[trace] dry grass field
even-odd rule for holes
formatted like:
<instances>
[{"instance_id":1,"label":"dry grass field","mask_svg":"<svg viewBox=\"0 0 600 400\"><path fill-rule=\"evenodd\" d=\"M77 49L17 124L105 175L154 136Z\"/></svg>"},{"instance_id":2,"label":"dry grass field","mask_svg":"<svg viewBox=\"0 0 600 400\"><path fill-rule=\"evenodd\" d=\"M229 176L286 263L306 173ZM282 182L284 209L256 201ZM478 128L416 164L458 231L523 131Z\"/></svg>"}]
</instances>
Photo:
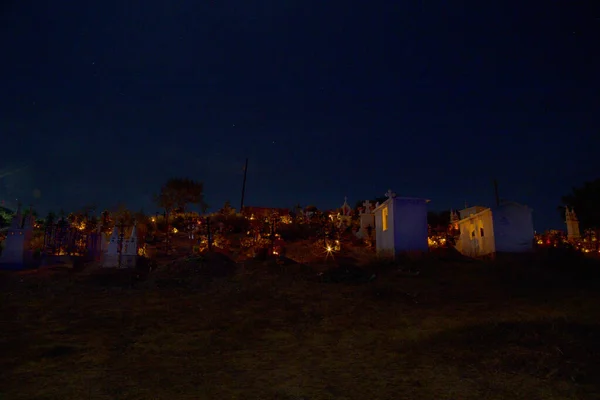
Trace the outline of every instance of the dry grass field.
<instances>
[{"instance_id":1,"label":"dry grass field","mask_svg":"<svg viewBox=\"0 0 600 400\"><path fill-rule=\"evenodd\" d=\"M89 266L83 271L48 269L24 273L1 274L0 391L1 400L172 399L372 399L600 399L600 296L597 265L590 261L558 260L474 262L443 261L432 256L403 266L420 270L420 275L405 274L394 263L365 266L366 274L376 276L369 281L332 283L322 273L333 265L277 264L273 262L249 262L242 266L217 256L168 264L164 261L148 275L121 271L108 271Z\"/></svg>"}]
</instances>

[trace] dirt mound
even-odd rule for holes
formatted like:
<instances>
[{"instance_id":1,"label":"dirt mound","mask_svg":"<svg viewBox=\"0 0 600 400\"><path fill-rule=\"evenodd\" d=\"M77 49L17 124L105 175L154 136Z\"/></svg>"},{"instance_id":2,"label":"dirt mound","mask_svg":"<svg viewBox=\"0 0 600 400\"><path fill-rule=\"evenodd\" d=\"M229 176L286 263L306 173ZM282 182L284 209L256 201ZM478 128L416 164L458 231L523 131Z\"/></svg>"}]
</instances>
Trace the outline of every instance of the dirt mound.
<instances>
[{"instance_id":1,"label":"dirt mound","mask_svg":"<svg viewBox=\"0 0 600 400\"><path fill-rule=\"evenodd\" d=\"M202 255L202 259L203 263L200 272L208 277L218 278L232 275L236 271L237 267L236 262L226 255L218 252L207 252Z\"/></svg>"},{"instance_id":2,"label":"dirt mound","mask_svg":"<svg viewBox=\"0 0 600 400\"><path fill-rule=\"evenodd\" d=\"M136 269L101 268L86 276L81 278L82 282L89 285L104 288L132 288L142 280L142 278Z\"/></svg>"},{"instance_id":3,"label":"dirt mound","mask_svg":"<svg viewBox=\"0 0 600 400\"><path fill-rule=\"evenodd\" d=\"M195 287L202 286L209 283L215 279L222 278L233 275L237 268L237 263L222 253L212 252L208 252L199 256L195 256L178 259L162 266L158 266L154 275L153 280L157 287Z\"/></svg>"},{"instance_id":4,"label":"dirt mound","mask_svg":"<svg viewBox=\"0 0 600 400\"><path fill-rule=\"evenodd\" d=\"M299 263L294 260L283 257L271 257L266 260L247 260L242 264L243 274L253 276L252 280L264 282L268 281L277 286L281 285L286 286L291 282L310 281L314 281L316 276L316 271L314 265Z\"/></svg>"},{"instance_id":5,"label":"dirt mound","mask_svg":"<svg viewBox=\"0 0 600 400\"><path fill-rule=\"evenodd\" d=\"M460 253L457 249L452 246L447 247L443 247L431 249L427 257L431 260L443 261L454 262L474 262L475 260Z\"/></svg>"},{"instance_id":6,"label":"dirt mound","mask_svg":"<svg viewBox=\"0 0 600 400\"><path fill-rule=\"evenodd\" d=\"M359 284L373 281L376 277L376 275L362 268L349 265L332 268L318 275L320 280L325 283L336 283Z\"/></svg>"}]
</instances>

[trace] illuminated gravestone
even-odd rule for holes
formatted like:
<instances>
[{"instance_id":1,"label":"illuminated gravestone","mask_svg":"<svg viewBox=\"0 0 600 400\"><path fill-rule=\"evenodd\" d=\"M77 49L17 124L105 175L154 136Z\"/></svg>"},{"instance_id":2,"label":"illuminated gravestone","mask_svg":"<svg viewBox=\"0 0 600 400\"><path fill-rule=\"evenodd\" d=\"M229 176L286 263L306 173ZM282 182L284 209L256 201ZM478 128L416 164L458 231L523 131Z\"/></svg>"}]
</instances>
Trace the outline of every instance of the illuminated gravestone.
<instances>
[{"instance_id":1,"label":"illuminated gravestone","mask_svg":"<svg viewBox=\"0 0 600 400\"><path fill-rule=\"evenodd\" d=\"M363 204L363 208L365 208L361 211L360 218L360 227L359 234L360 232L360 237L365 238L369 237L372 233L375 227L375 216L373 213L373 205L367 199Z\"/></svg>"},{"instance_id":2,"label":"illuminated gravestone","mask_svg":"<svg viewBox=\"0 0 600 400\"><path fill-rule=\"evenodd\" d=\"M347 202L347 197L344 197L344 202L338 214L338 227L347 226L351 225L352 213L352 209Z\"/></svg>"},{"instance_id":3,"label":"illuminated gravestone","mask_svg":"<svg viewBox=\"0 0 600 400\"><path fill-rule=\"evenodd\" d=\"M32 212L24 220L21 211L21 207L19 203L15 216L13 216L10 228L7 231L7 235L3 244L4 246L0 259L0 269L7 269L16 270L26 268L27 264L31 262L31 252L27 250L32 236L33 231Z\"/></svg>"},{"instance_id":4,"label":"illuminated gravestone","mask_svg":"<svg viewBox=\"0 0 600 400\"><path fill-rule=\"evenodd\" d=\"M403 253L420 253L428 251L428 240L427 207L428 200L419 198L398 197L390 191L385 196L389 198L373 211L375 218L376 246L378 256L395 257Z\"/></svg>"},{"instance_id":5,"label":"illuminated gravestone","mask_svg":"<svg viewBox=\"0 0 600 400\"><path fill-rule=\"evenodd\" d=\"M576 239L580 238L580 233L579 222L574 209L566 207L565 212L565 216L567 228L567 236L569 240Z\"/></svg>"},{"instance_id":6,"label":"illuminated gravestone","mask_svg":"<svg viewBox=\"0 0 600 400\"><path fill-rule=\"evenodd\" d=\"M107 250L104 256L102 266L109 268L115 268L119 266L119 229L115 226L113 229L112 233L107 246Z\"/></svg>"}]
</instances>

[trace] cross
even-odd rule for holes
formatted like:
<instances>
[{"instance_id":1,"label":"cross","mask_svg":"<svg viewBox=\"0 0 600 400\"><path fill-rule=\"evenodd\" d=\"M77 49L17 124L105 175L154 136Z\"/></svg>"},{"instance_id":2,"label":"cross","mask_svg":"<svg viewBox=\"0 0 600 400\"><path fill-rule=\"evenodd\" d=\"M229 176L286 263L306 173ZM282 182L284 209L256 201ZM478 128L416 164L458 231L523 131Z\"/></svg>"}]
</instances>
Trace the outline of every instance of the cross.
<instances>
[{"instance_id":1,"label":"cross","mask_svg":"<svg viewBox=\"0 0 600 400\"><path fill-rule=\"evenodd\" d=\"M385 195L386 197L391 198L395 197L397 195L390 190L392 189L389 189Z\"/></svg>"},{"instance_id":2,"label":"cross","mask_svg":"<svg viewBox=\"0 0 600 400\"><path fill-rule=\"evenodd\" d=\"M344 204L348 203L347 202L347 197L348 196L344 197Z\"/></svg>"},{"instance_id":3,"label":"cross","mask_svg":"<svg viewBox=\"0 0 600 400\"><path fill-rule=\"evenodd\" d=\"M367 201L363 202L363 205L365 209L364 213L370 213L371 209L371 204L369 200L365 200Z\"/></svg>"}]
</instances>

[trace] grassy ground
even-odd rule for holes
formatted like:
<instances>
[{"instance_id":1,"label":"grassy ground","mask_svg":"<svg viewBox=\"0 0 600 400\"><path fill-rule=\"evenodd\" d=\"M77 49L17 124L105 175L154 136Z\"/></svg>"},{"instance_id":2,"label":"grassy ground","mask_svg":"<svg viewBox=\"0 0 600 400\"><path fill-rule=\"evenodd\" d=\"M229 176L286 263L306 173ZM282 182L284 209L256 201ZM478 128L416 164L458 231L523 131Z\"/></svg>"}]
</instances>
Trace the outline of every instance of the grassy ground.
<instances>
[{"instance_id":1,"label":"grassy ground","mask_svg":"<svg viewBox=\"0 0 600 400\"><path fill-rule=\"evenodd\" d=\"M112 273L89 270L76 273L63 272L1 275L0 399L307 399L600 399L600 328L597 318L600 307L600 294L590 275L583 279L569 267L564 272L523 262L459 263L428 260L415 263L422 273L416 277L399 273L396 266L371 266L378 279L365 284L330 284L319 282L314 269L304 266L248 265L227 276L213 279L207 273L191 287L183 283L167 285L150 275L148 281L130 285Z\"/></svg>"}]
</instances>

